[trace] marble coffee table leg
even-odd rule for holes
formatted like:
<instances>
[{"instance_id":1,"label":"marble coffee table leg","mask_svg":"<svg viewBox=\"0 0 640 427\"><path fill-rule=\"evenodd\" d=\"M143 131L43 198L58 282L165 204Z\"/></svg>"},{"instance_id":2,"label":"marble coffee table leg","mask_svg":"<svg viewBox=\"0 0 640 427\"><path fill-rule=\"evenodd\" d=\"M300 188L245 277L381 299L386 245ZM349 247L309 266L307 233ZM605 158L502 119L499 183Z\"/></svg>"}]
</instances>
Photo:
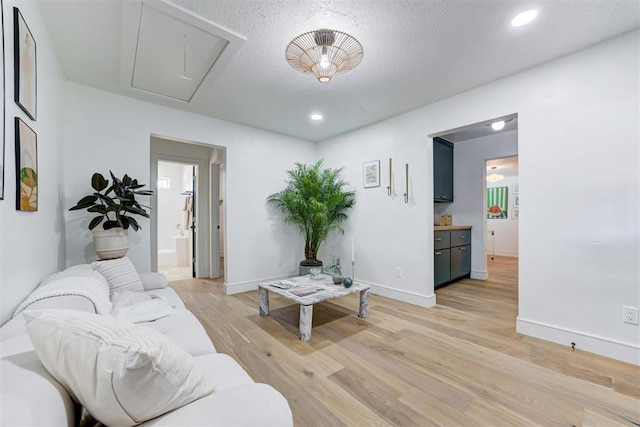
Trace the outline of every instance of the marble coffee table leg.
<instances>
[{"instance_id":1,"label":"marble coffee table leg","mask_svg":"<svg viewBox=\"0 0 640 427\"><path fill-rule=\"evenodd\" d=\"M369 313L369 301L370 289L366 289L362 291L361 290L360 295L359 313L358 315L359 317L364 318L368 317Z\"/></svg>"},{"instance_id":2,"label":"marble coffee table leg","mask_svg":"<svg viewBox=\"0 0 640 427\"><path fill-rule=\"evenodd\" d=\"M267 316L270 314L269 303L269 294L268 290L263 288L259 288L259 305L260 315L263 316Z\"/></svg>"},{"instance_id":3,"label":"marble coffee table leg","mask_svg":"<svg viewBox=\"0 0 640 427\"><path fill-rule=\"evenodd\" d=\"M300 305L299 333L299 338L303 341L307 341L311 339L312 317L313 309L313 305Z\"/></svg>"}]
</instances>

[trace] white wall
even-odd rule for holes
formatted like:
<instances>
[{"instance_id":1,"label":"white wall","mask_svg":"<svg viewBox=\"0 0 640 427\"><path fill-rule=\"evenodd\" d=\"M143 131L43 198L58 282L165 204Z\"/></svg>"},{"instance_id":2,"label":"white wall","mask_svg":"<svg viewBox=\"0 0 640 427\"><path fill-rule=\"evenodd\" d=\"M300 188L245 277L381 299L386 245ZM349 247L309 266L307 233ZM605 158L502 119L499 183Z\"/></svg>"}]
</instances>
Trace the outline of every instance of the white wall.
<instances>
[{"instance_id":1,"label":"white wall","mask_svg":"<svg viewBox=\"0 0 640 427\"><path fill-rule=\"evenodd\" d=\"M230 292L253 288L256 282L274 277L282 277L296 271L303 245L296 231L281 224L281 217L268 210L265 203L266 196L284 187L285 170L291 168L295 161L312 162L316 156L316 144L276 134L131 99L72 83L67 83L67 111L65 157L75 160L73 166L65 169L65 206L70 206L89 190L89 178L94 171L107 171L111 169L120 174L126 172L146 183L150 180L150 135L154 134L173 139L199 142L226 148L226 182L225 199L227 232L225 246L227 268L226 275L226 289ZM94 257L90 233L87 228L89 216L85 211L65 212L68 264L84 262ZM141 221L142 230L131 234L130 249L128 255L140 271L150 271L151 260L149 221Z\"/></svg>"},{"instance_id":2,"label":"white wall","mask_svg":"<svg viewBox=\"0 0 640 427\"><path fill-rule=\"evenodd\" d=\"M5 87L5 106L4 199L0 201L0 323L7 321L19 303L49 274L64 266L64 225L61 219L65 208L62 204L63 190L62 172L65 166L62 155L64 111L64 79L53 50L45 24L38 8L33 1L5 1L3 3L4 27ZM37 52L37 121L33 121L14 103L13 10L14 5L19 8L36 42ZM38 174L38 212L16 212L16 195L14 117L19 117L37 133Z\"/></svg>"},{"instance_id":3,"label":"white wall","mask_svg":"<svg viewBox=\"0 0 640 427\"><path fill-rule=\"evenodd\" d=\"M344 167L343 177L356 191L356 204L345 227L345 235L332 237L320 250L320 258L327 260L332 255L341 255L342 259L350 262L350 236L354 236L356 265L355 278L372 285L376 293L430 308L435 304L435 295L433 291L433 223L431 145L427 143L427 133L420 122L417 126L410 113L345 135L321 142L318 148L319 157L324 158L328 167ZM363 163L373 160L381 160L381 186L372 188L363 188ZM406 175L404 166L409 163L409 203L404 202ZM390 156L392 160L392 196L387 193ZM401 278L396 277L397 267L401 270Z\"/></svg>"},{"instance_id":4,"label":"white wall","mask_svg":"<svg viewBox=\"0 0 640 427\"><path fill-rule=\"evenodd\" d=\"M513 185L518 183L520 179L517 176L513 177L505 177L505 179L496 183L487 183L487 188L508 187L508 215L506 219L502 219L486 218L486 229L485 238L486 254L491 255L514 257L518 257L518 229L519 219L514 218L514 202ZM541 207L540 212L546 214L544 208L545 207ZM490 235L491 231L493 231L494 235ZM550 211L548 214L553 215Z\"/></svg>"},{"instance_id":5,"label":"white wall","mask_svg":"<svg viewBox=\"0 0 640 427\"><path fill-rule=\"evenodd\" d=\"M621 323L622 305L640 307L640 196L639 74L640 31L636 31L530 70L354 132L319 143L319 155L325 157L330 165L345 165L347 177L358 189L358 199L349 226L357 241L357 277L375 285L375 290L411 297L419 304L433 299L432 220L432 143L430 135L512 113L518 113L518 144L520 191L523 196L520 211L520 267L518 332L565 344L573 342L581 349L640 364L640 330L638 326ZM376 189L361 189L362 162L381 158L383 166L389 157L394 157L396 197L387 197L384 185ZM403 204L400 164L411 163L411 203ZM615 206L615 221L608 221L602 206ZM537 208L543 206L554 206L555 215L538 215ZM403 267L403 279L397 279L392 274L396 266Z\"/></svg>"}]
</instances>

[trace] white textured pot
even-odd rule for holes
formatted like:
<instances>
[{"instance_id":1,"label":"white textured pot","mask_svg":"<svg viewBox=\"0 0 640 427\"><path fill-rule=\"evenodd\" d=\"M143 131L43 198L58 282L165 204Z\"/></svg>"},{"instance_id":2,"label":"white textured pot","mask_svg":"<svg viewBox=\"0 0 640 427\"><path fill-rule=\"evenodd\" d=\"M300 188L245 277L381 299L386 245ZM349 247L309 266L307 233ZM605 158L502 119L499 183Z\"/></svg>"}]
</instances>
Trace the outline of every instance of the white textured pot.
<instances>
[{"instance_id":1,"label":"white textured pot","mask_svg":"<svg viewBox=\"0 0 640 427\"><path fill-rule=\"evenodd\" d=\"M120 227L116 227L108 230L98 229L94 229L93 231L94 248L97 255L100 259L111 259L120 258L126 255L129 247L129 236L128 231Z\"/></svg>"}]
</instances>

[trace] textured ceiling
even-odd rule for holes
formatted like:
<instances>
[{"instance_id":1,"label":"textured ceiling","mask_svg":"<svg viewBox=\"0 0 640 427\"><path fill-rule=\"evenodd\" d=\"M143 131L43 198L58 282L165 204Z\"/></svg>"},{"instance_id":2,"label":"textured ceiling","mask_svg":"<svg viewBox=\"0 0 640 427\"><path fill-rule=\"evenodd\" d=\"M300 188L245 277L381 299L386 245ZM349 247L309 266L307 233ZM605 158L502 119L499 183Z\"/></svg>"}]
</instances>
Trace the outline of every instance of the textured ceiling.
<instances>
[{"instance_id":1,"label":"textured ceiling","mask_svg":"<svg viewBox=\"0 0 640 427\"><path fill-rule=\"evenodd\" d=\"M41 0L40 5L66 76L69 80L121 94L308 140L317 141L362 127L527 69L634 29L640 27L640 2L633 0L328 0L321 1L303 0L173 0L175 4L246 38L246 42L222 70L206 78L190 103L149 98L122 87L120 80L122 51L123 3L115 0ZM344 31L356 37L364 46L364 60L355 70L335 77L329 84L321 84L312 76L295 71L285 62L284 51L289 41L301 33L324 27ZM513 28L508 24L515 14L532 7L539 9L538 19L527 27ZM311 112L321 112L325 118L320 122L311 122L308 117Z\"/></svg>"}]
</instances>

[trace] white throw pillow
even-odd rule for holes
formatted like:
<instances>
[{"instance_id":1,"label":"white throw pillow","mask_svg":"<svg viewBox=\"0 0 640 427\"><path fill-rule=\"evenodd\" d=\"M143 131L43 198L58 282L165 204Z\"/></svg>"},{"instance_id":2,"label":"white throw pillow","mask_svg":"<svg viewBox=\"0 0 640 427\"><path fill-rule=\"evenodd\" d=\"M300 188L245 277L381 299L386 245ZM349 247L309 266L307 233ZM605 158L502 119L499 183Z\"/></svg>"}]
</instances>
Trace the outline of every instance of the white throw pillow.
<instances>
[{"instance_id":1,"label":"white throw pillow","mask_svg":"<svg viewBox=\"0 0 640 427\"><path fill-rule=\"evenodd\" d=\"M93 268L105 277L109 284L110 292L121 291L137 291L142 292L144 290L140 276L132 263L127 257L117 259L97 261L92 263Z\"/></svg>"},{"instance_id":2,"label":"white throw pillow","mask_svg":"<svg viewBox=\"0 0 640 427\"><path fill-rule=\"evenodd\" d=\"M25 311L28 333L41 361L49 373L64 386L73 398L85 407L94 418L107 425L131 426L156 417L212 393L213 387L196 367L193 357L165 336L152 329L120 321L109 317L69 310L54 310Z\"/></svg>"}]
</instances>

